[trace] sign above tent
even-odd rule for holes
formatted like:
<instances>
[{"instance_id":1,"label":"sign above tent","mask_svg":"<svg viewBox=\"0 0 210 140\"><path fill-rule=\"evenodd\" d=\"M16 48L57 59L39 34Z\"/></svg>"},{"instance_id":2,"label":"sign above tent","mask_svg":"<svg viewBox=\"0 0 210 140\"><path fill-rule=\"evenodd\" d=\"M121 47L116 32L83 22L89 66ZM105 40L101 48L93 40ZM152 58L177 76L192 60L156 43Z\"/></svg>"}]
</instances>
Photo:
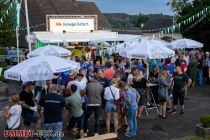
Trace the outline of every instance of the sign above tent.
<instances>
[{"instance_id":1,"label":"sign above tent","mask_svg":"<svg viewBox=\"0 0 210 140\"><path fill-rule=\"evenodd\" d=\"M74 32L90 32L98 30L98 24L97 15L46 15L47 25L47 31L59 33L63 32L64 33L69 32L73 33Z\"/></svg>"}]
</instances>

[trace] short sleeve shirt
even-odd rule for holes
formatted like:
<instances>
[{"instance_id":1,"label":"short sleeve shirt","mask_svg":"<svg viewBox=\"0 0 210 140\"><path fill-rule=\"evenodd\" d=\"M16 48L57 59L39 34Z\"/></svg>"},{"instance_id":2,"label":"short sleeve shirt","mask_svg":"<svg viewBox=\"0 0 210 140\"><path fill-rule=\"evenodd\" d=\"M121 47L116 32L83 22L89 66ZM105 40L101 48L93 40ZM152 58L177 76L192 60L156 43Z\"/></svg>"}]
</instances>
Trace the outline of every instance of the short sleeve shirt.
<instances>
[{"instance_id":1,"label":"short sleeve shirt","mask_svg":"<svg viewBox=\"0 0 210 140\"><path fill-rule=\"evenodd\" d=\"M81 96L79 94L75 93L74 94L65 98L65 104L67 108L71 109L73 117L80 117L83 113L82 107L82 103Z\"/></svg>"},{"instance_id":2,"label":"short sleeve shirt","mask_svg":"<svg viewBox=\"0 0 210 140\"><path fill-rule=\"evenodd\" d=\"M136 88L147 88L147 85L148 81L144 78L140 79L142 80L136 81L134 78L133 83L133 87Z\"/></svg>"},{"instance_id":3,"label":"short sleeve shirt","mask_svg":"<svg viewBox=\"0 0 210 140\"><path fill-rule=\"evenodd\" d=\"M185 85L189 78L189 76L185 74L184 73L180 74L175 73L174 76L174 90L177 91L181 91L182 89L182 87L183 89Z\"/></svg>"},{"instance_id":4,"label":"short sleeve shirt","mask_svg":"<svg viewBox=\"0 0 210 140\"><path fill-rule=\"evenodd\" d=\"M26 105L31 106L32 106L33 108L34 104L33 100L34 98L32 93L27 93L27 92L23 90L19 95L20 101L24 101ZM31 114L32 114L35 112L29 109L23 108L22 111L23 116L24 115L28 113Z\"/></svg>"},{"instance_id":5,"label":"short sleeve shirt","mask_svg":"<svg viewBox=\"0 0 210 140\"><path fill-rule=\"evenodd\" d=\"M16 105L12 106L9 110L9 112L11 115L7 120L7 122L8 128L13 129L14 129L20 126L20 121L22 109L20 105Z\"/></svg>"},{"instance_id":6,"label":"short sleeve shirt","mask_svg":"<svg viewBox=\"0 0 210 140\"><path fill-rule=\"evenodd\" d=\"M60 95L53 93L48 93L50 94L46 94L43 99L40 100L39 105L43 107L44 109L44 123L53 123L62 122L62 112L63 108L65 105L64 97Z\"/></svg>"},{"instance_id":7,"label":"short sleeve shirt","mask_svg":"<svg viewBox=\"0 0 210 140\"><path fill-rule=\"evenodd\" d=\"M131 103L127 105L137 105L137 99L139 95L139 94L135 89L131 88L130 87L127 91L126 89L125 96L126 94L126 99L130 101L131 101Z\"/></svg>"}]
</instances>

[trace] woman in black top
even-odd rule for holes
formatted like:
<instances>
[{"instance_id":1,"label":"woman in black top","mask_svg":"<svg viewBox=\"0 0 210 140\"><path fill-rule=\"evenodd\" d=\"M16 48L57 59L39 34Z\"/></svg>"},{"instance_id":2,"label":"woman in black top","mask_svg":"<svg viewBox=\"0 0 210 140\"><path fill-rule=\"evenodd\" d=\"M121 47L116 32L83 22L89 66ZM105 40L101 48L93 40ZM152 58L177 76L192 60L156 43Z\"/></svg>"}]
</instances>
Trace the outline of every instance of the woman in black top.
<instances>
[{"instance_id":1,"label":"woman in black top","mask_svg":"<svg viewBox=\"0 0 210 140\"><path fill-rule=\"evenodd\" d=\"M139 74L139 77L138 75L135 79L134 77L133 84L133 88L134 88L138 91L140 95L140 99L138 105L139 105L138 110L137 118L138 117L139 119L142 115L143 107L147 105L147 92L148 82L144 77L143 73L141 71Z\"/></svg>"},{"instance_id":2,"label":"woman in black top","mask_svg":"<svg viewBox=\"0 0 210 140\"><path fill-rule=\"evenodd\" d=\"M158 104L158 90L159 86L158 88L158 83L159 69L157 65L156 64L153 68L152 73L151 71L149 77L150 83L157 84L156 86L151 86L151 90L154 98L154 101L152 97L151 99L151 103L153 104L155 99L155 103Z\"/></svg>"}]
</instances>

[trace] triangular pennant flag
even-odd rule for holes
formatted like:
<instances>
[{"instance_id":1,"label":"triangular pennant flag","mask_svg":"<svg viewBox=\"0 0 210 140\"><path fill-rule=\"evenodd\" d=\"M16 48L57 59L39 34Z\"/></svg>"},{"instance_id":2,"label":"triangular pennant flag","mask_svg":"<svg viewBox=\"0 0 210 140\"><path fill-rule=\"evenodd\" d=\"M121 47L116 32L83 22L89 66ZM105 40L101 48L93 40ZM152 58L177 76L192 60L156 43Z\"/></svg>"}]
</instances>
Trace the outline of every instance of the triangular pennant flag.
<instances>
[{"instance_id":1,"label":"triangular pennant flag","mask_svg":"<svg viewBox=\"0 0 210 140\"><path fill-rule=\"evenodd\" d=\"M6 13L7 16L9 12L7 8Z\"/></svg>"},{"instance_id":2,"label":"triangular pennant flag","mask_svg":"<svg viewBox=\"0 0 210 140\"><path fill-rule=\"evenodd\" d=\"M176 28L175 24L173 27L173 30L177 29Z\"/></svg>"},{"instance_id":3,"label":"triangular pennant flag","mask_svg":"<svg viewBox=\"0 0 210 140\"><path fill-rule=\"evenodd\" d=\"M13 2L11 2L10 7L11 9L13 6Z\"/></svg>"}]
</instances>

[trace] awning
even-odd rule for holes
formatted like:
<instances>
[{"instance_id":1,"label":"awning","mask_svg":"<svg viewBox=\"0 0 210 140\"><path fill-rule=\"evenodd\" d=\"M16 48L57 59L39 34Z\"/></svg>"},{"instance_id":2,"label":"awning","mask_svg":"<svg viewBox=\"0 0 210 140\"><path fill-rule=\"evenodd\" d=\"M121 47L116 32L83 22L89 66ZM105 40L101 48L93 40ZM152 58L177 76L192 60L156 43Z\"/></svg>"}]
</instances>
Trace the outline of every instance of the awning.
<instances>
[{"instance_id":1,"label":"awning","mask_svg":"<svg viewBox=\"0 0 210 140\"><path fill-rule=\"evenodd\" d=\"M104 31L94 31L96 32L80 33L60 33L42 32L34 32L33 34L35 39L36 39L43 43L47 43L64 42L82 42L99 41L130 41L138 39L140 39L141 36L137 35L121 34L116 33L118 32Z\"/></svg>"}]
</instances>

